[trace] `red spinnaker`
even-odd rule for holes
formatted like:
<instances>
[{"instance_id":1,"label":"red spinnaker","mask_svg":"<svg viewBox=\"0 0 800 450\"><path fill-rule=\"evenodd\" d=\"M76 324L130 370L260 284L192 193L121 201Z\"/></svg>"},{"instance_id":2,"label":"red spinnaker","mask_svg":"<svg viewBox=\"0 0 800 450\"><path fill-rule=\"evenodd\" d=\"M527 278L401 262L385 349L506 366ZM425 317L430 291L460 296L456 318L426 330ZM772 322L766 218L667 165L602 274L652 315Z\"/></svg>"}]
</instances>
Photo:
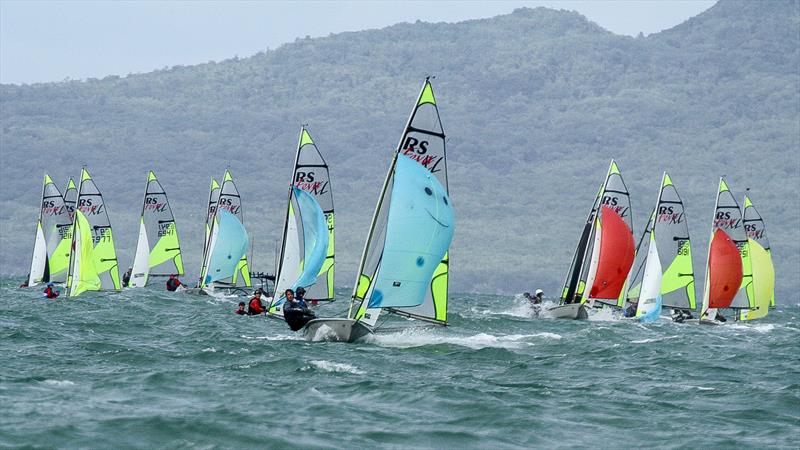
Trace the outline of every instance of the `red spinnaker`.
<instances>
[{"instance_id":1,"label":"red spinnaker","mask_svg":"<svg viewBox=\"0 0 800 450\"><path fill-rule=\"evenodd\" d=\"M632 231L625 222L614 210L604 205L600 212L601 228L600 248L598 265L595 277L590 293L590 298L603 299L617 299L623 287L634 260L635 252L635 246Z\"/></svg>"},{"instance_id":2,"label":"red spinnaker","mask_svg":"<svg viewBox=\"0 0 800 450\"><path fill-rule=\"evenodd\" d=\"M708 269L710 273L709 288L709 308L726 308L730 305L741 285L743 274L741 257L738 248L726 232L718 228L713 235L709 254Z\"/></svg>"}]
</instances>

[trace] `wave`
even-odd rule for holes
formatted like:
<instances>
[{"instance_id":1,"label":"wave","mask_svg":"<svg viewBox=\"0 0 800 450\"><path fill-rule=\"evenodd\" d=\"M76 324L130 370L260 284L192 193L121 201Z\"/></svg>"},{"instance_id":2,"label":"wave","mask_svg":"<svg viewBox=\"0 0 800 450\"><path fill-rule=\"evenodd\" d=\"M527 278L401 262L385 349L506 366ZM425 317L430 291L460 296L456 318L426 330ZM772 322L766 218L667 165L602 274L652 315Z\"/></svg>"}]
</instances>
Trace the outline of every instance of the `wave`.
<instances>
[{"instance_id":1,"label":"wave","mask_svg":"<svg viewBox=\"0 0 800 450\"><path fill-rule=\"evenodd\" d=\"M323 360L314 360L310 361L311 366L301 368L302 371L316 369L324 372L335 373L347 373L359 375L367 373L352 365L344 363L339 363Z\"/></svg>"},{"instance_id":2,"label":"wave","mask_svg":"<svg viewBox=\"0 0 800 450\"><path fill-rule=\"evenodd\" d=\"M41 382L44 384L60 387L74 386L76 384L75 383L69 380L46 379Z\"/></svg>"},{"instance_id":3,"label":"wave","mask_svg":"<svg viewBox=\"0 0 800 450\"><path fill-rule=\"evenodd\" d=\"M398 332L386 333L377 332L367 338L368 342L372 342L384 347L407 348L446 344L461 346L473 349L496 348L514 349L532 346L544 340L559 340L563 337L557 333L543 332L531 334L494 335L486 333L482 333L466 336L460 336L449 333L434 332L428 329L411 329Z\"/></svg>"}]
</instances>

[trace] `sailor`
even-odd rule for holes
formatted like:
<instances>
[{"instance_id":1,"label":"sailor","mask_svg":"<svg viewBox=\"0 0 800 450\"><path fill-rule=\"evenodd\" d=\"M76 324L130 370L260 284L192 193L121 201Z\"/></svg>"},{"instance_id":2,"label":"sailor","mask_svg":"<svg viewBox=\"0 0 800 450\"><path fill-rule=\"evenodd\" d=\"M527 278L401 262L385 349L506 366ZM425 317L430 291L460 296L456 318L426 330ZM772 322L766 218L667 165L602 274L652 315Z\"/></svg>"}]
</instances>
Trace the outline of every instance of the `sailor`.
<instances>
[{"instance_id":1,"label":"sailor","mask_svg":"<svg viewBox=\"0 0 800 450\"><path fill-rule=\"evenodd\" d=\"M22 288L28 288L29 286L29 275L28 275L23 282L19 287Z\"/></svg>"},{"instance_id":2,"label":"sailor","mask_svg":"<svg viewBox=\"0 0 800 450\"><path fill-rule=\"evenodd\" d=\"M47 285L47 286L43 292L43 294L46 298L50 299L54 299L58 297L60 293L60 292L54 289L54 283L50 281Z\"/></svg>"},{"instance_id":3,"label":"sailor","mask_svg":"<svg viewBox=\"0 0 800 450\"><path fill-rule=\"evenodd\" d=\"M263 290L259 288L254 291L254 295L251 299L249 303L247 315L257 315L262 314L266 312L266 308L261 300L262 291Z\"/></svg>"},{"instance_id":4,"label":"sailor","mask_svg":"<svg viewBox=\"0 0 800 450\"><path fill-rule=\"evenodd\" d=\"M238 307L238 309L234 312L238 315L246 315L247 313L247 311L245 309L245 303L243 302L239 302Z\"/></svg>"},{"instance_id":5,"label":"sailor","mask_svg":"<svg viewBox=\"0 0 800 450\"><path fill-rule=\"evenodd\" d=\"M124 287L128 287L131 277L132 271L132 267L129 267L127 271L123 274L122 281L122 286Z\"/></svg>"},{"instance_id":6,"label":"sailor","mask_svg":"<svg viewBox=\"0 0 800 450\"><path fill-rule=\"evenodd\" d=\"M301 303L294 298L294 291L288 288L285 292L285 301L283 307L283 314L286 322L292 331L297 331L303 328L307 322L316 318L313 312L310 311L304 301Z\"/></svg>"},{"instance_id":7,"label":"sailor","mask_svg":"<svg viewBox=\"0 0 800 450\"><path fill-rule=\"evenodd\" d=\"M682 323L688 319L692 319L693 317L690 311L686 311L679 309L673 309L671 316L673 321L677 323Z\"/></svg>"},{"instance_id":8,"label":"sailor","mask_svg":"<svg viewBox=\"0 0 800 450\"><path fill-rule=\"evenodd\" d=\"M638 303L636 302L629 302L628 306L625 310L624 309L623 316L628 318L637 316L636 315Z\"/></svg>"},{"instance_id":9,"label":"sailor","mask_svg":"<svg viewBox=\"0 0 800 450\"><path fill-rule=\"evenodd\" d=\"M296 289L295 294L295 301L302 307L306 309L308 309L308 305L305 300L305 293L306 293L305 289L301 286Z\"/></svg>"},{"instance_id":10,"label":"sailor","mask_svg":"<svg viewBox=\"0 0 800 450\"><path fill-rule=\"evenodd\" d=\"M166 289L169 291L176 291L179 287L183 285L179 279L178 279L176 274L172 274L166 282Z\"/></svg>"},{"instance_id":11,"label":"sailor","mask_svg":"<svg viewBox=\"0 0 800 450\"><path fill-rule=\"evenodd\" d=\"M722 313L718 310L716 314L715 320L722 323L724 323L728 320L721 314Z\"/></svg>"}]
</instances>

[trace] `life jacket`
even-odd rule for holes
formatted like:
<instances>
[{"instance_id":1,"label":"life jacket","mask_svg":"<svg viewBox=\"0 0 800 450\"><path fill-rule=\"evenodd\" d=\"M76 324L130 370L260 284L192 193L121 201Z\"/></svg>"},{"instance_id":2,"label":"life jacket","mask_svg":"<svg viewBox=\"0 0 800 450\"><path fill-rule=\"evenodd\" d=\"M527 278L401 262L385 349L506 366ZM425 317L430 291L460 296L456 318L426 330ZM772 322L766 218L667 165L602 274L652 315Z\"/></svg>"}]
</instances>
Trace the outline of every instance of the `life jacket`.
<instances>
[{"instance_id":1,"label":"life jacket","mask_svg":"<svg viewBox=\"0 0 800 450\"><path fill-rule=\"evenodd\" d=\"M249 314L252 315L263 314L264 310L261 305L260 299L256 297L254 297L250 300L249 307Z\"/></svg>"},{"instance_id":2,"label":"life jacket","mask_svg":"<svg viewBox=\"0 0 800 450\"><path fill-rule=\"evenodd\" d=\"M50 299L57 298L59 294L59 293L55 291L50 287L48 286L44 291L46 298Z\"/></svg>"},{"instance_id":3,"label":"life jacket","mask_svg":"<svg viewBox=\"0 0 800 450\"><path fill-rule=\"evenodd\" d=\"M169 278L166 283L166 289L169 291L176 291L178 287L179 287L181 283L180 282L177 278Z\"/></svg>"}]
</instances>

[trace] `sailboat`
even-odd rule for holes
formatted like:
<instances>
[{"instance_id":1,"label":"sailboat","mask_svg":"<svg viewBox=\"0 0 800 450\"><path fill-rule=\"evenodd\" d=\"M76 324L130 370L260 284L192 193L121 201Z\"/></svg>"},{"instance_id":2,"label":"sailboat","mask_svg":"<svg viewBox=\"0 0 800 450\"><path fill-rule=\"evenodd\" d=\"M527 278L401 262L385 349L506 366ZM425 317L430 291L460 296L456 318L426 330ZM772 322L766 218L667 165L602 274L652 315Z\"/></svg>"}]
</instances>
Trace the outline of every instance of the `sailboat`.
<instances>
[{"instance_id":1,"label":"sailboat","mask_svg":"<svg viewBox=\"0 0 800 450\"><path fill-rule=\"evenodd\" d=\"M70 223L74 222L74 212L77 200L78 192L76 185L72 177L70 177L63 195L64 202L70 216Z\"/></svg>"},{"instance_id":2,"label":"sailboat","mask_svg":"<svg viewBox=\"0 0 800 450\"><path fill-rule=\"evenodd\" d=\"M353 341L373 331L380 315L384 311L433 323L446 324L447 310L449 247L455 227L453 211L447 188L447 172L444 134L430 80L426 79L394 155L375 210L362 256L347 318L314 319L305 328L305 338L313 340L322 335L344 341Z\"/></svg>"},{"instance_id":3,"label":"sailboat","mask_svg":"<svg viewBox=\"0 0 800 450\"><path fill-rule=\"evenodd\" d=\"M45 282L64 282L67 278L71 240L72 226L69 211L65 204L61 193L49 175L45 174L44 178L40 208L33 253L29 275L28 285L32 287Z\"/></svg>"},{"instance_id":4,"label":"sailboat","mask_svg":"<svg viewBox=\"0 0 800 450\"><path fill-rule=\"evenodd\" d=\"M699 323L716 324L717 310L723 308L745 309L749 308L744 274L750 272L750 260L747 247L747 239L742 222L742 216L740 208L723 177L720 177L708 250L704 292Z\"/></svg>"},{"instance_id":5,"label":"sailboat","mask_svg":"<svg viewBox=\"0 0 800 450\"><path fill-rule=\"evenodd\" d=\"M85 291L114 290L121 290L119 271L111 226L102 195L85 167L82 171L80 185L78 191L77 205L74 216L72 249L70 253L70 261L69 272L67 279L67 294L71 297L76 296Z\"/></svg>"},{"instance_id":6,"label":"sailboat","mask_svg":"<svg viewBox=\"0 0 800 450\"><path fill-rule=\"evenodd\" d=\"M145 287L151 276L184 275L184 270L180 245L174 217L165 192L153 171L149 171L140 220L139 235L130 283L131 287Z\"/></svg>"},{"instance_id":7,"label":"sailboat","mask_svg":"<svg viewBox=\"0 0 800 450\"><path fill-rule=\"evenodd\" d=\"M769 241L767 237L764 221L753 204L747 193L743 202L743 224L747 237L747 243L750 259L750 269L743 274L750 309L742 310L738 316L738 320L753 320L764 317L768 314L769 308L775 304L774 289L775 277Z\"/></svg>"},{"instance_id":8,"label":"sailboat","mask_svg":"<svg viewBox=\"0 0 800 450\"><path fill-rule=\"evenodd\" d=\"M328 167L305 127L302 126L289 191L276 276L275 294L270 301L268 311L270 316L282 317L283 292L287 289L295 290L299 287L306 289L306 301L333 301L334 240L334 214L329 172Z\"/></svg>"},{"instance_id":9,"label":"sailboat","mask_svg":"<svg viewBox=\"0 0 800 450\"><path fill-rule=\"evenodd\" d=\"M208 237L204 252L200 281L198 287L207 293L211 291L222 289L236 290L237 288L250 287L251 283L246 251L249 240L244 227L242 206L240 196L230 171L226 169L221 186L216 194L213 179L208 210L211 215L207 228L208 232ZM226 261L224 265L219 261L220 257L230 258L238 254L233 271L229 270L230 261ZM244 244L244 250L239 254L238 247ZM221 267L211 266L219 262Z\"/></svg>"},{"instance_id":10,"label":"sailboat","mask_svg":"<svg viewBox=\"0 0 800 450\"><path fill-rule=\"evenodd\" d=\"M635 248L632 232L632 218L630 210L630 195L616 163L612 160L604 182L599 190L586 221L568 272L559 305L548 309L549 314L554 318L587 319L588 315L584 306L586 302L595 302L622 307L622 290L634 260Z\"/></svg>"},{"instance_id":11,"label":"sailboat","mask_svg":"<svg viewBox=\"0 0 800 450\"><path fill-rule=\"evenodd\" d=\"M630 287L624 297L629 301L637 304L636 316L640 321L651 322L657 320L663 308L692 311L696 309L695 288L690 239L683 203L669 175L664 171L656 205L636 250L637 259L636 270L632 273Z\"/></svg>"}]
</instances>

